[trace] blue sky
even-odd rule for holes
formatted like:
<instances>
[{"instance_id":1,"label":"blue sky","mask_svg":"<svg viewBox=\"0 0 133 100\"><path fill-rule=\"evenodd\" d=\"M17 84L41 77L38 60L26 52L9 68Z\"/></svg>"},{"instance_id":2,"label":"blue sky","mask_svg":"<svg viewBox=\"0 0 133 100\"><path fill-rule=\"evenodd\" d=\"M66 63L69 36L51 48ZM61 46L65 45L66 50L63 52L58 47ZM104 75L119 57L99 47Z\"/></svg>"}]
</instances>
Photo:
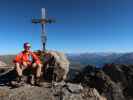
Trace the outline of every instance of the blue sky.
<instances>
[{"instance_id":1,"label":"blue sky","mask_svg":"<svg viewBox=\"0 0 133 100\"><path fill-rule=\"evenodd\" d=\"M70 53L87 52L132 52L133 50L133 1L131 0L0 0L0 43L1 43L0 50L0 54L12 54L20 52L23 48L23 43L29 41L32 45L32 50L36 50L41 49L40 30L41 28L39 24L35 25L31 23L31 18L41 18L41 8L47 8L47 17L56 19L56 23L47 25L46 28L48 38L47 45L47 49L57 50Z\"/></svg>"}]
</instances>

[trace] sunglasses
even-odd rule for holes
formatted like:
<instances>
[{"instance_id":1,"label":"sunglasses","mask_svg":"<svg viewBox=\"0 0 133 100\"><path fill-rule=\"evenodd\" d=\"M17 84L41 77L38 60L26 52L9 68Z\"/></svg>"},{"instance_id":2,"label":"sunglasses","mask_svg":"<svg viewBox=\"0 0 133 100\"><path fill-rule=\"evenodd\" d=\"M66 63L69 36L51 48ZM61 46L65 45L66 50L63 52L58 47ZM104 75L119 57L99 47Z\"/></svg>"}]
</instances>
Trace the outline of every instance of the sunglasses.
<instances>
[{"instance_id":1,"label":"sunglasses","mask_svg":"<svg viewBox=\"0 0 133 100\"><path fill-rule=\"evenodd\" d=\"M23 48L31 48L31 46L26 46Z\"/></svg>"}]
</instances>

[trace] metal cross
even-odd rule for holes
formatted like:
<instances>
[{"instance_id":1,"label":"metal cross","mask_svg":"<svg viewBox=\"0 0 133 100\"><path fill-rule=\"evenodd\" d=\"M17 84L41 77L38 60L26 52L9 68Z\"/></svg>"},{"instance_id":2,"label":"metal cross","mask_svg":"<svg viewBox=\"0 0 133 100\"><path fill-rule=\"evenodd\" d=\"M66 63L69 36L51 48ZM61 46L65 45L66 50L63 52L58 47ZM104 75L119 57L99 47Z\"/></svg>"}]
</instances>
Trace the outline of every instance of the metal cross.
<instances>
[{"instance_id":1,"label":"metal cross","mask_svg":"<svg viewBox=\"0 0 133 100\"><path fill-rule=\"evenodd\" d=\"M46 33L45 26L47 23L51 23L55 21L51 19L46 19L46 9L44 8L43 7L41 13L42 11L42 17L39 19L32 19L32 23L36 24L40 23L38 24L41 24L41 38L42 46L42 50L44 50L45 52L46 48L47 37Z\"/></svg>"}]
</instances>

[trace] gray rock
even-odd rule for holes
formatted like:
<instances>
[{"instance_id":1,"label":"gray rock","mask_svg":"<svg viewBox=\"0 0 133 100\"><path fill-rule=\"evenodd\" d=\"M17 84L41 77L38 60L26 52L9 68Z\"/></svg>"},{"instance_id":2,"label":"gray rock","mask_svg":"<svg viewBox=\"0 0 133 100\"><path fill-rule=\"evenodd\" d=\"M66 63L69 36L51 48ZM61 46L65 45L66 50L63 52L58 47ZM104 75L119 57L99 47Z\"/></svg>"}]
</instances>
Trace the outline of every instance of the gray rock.
<instances>
[{"instance_id":1,"label":"gray rock","mask_svg":"<svg viewBox=\"0 0 133 100\"><path fill-rule=\"evenodd\" d=\"M84 88L80 85L82 84L76 84L68 83L67 85L67 89L72 93L80 93L83 89Z\"/></svg>"}]
</instances>

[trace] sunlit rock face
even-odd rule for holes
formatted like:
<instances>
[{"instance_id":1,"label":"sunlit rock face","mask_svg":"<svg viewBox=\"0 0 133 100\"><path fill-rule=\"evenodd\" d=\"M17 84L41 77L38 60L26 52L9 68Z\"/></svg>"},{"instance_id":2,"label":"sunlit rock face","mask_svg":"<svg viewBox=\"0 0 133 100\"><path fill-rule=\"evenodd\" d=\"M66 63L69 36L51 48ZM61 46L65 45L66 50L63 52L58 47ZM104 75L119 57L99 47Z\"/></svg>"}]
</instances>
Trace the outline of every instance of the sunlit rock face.
<instances>
[{"instance_id":1,"label":"sunlit rock face","mask_svg":"<svg viewBox=\"0 0 133 100\"><path fill-rule=\"evenodd\" d=\"M69 70L69 67L70 63L65 54L61 52L55 51L47 51L47 53L51 54L54 58L55 59L54 68L54 73L56 76L56 81L59 81L66 80Z\"/></svg>"}]
</instances>

